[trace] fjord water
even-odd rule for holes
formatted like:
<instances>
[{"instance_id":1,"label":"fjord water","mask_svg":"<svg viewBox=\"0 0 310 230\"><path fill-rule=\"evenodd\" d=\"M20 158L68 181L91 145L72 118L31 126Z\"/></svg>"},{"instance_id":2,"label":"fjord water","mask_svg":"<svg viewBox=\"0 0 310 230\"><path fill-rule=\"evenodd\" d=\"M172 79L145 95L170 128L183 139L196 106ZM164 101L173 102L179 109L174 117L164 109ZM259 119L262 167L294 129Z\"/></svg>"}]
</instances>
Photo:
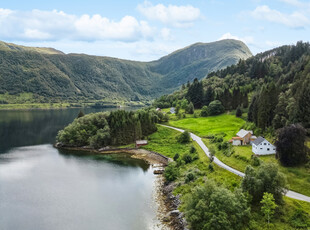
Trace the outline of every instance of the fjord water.
<instances>
[{"instance_id":1,"label":"fjord water","mask_svg":"<svg viewBox=\"0 0 310 230\"><path fill-rule=\"evenodd\" d=\"M128 230L132 229L136 230L161 229L160 224L156 217L157 205L153 196L155 178L150 168L144 161L132 159L123 155L94 155L82 153L74 153L53 148L52 143L54 143L57 131L69 123L77 116L79 109L68 109L64 110L30 111L0 111L0 230L7 230L31 230L38 229L42 230L67 229L81 230L87 229ZM86 110L85 112L95 112Z\"/></svg>"}]
</instances>

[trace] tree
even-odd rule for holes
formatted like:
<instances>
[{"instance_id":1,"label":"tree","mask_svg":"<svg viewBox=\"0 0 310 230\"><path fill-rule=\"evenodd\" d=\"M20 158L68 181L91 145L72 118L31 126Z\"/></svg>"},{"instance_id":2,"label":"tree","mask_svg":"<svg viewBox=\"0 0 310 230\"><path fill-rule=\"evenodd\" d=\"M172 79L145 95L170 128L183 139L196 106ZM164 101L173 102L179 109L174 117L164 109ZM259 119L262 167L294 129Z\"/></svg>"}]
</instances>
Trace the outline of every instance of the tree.
<instances>
[{"instance_id":1,"label":"tree","mask_svg":"<svg viewBox=\"0 0 310 230\"><path fill-rule=\"evenodd\" d=\"M222 104L219 100L214 100L216 101L213 101L209 104L208 109L208 115L212 116L217 115L218 115L224 112L225 110Z\"/></svg>"},{"instance_id":2,"label":"tree","mask_svg":"<svg viewBox=\"0 0 310 230\"><path fill-rule=\"evenodd\" d=\"M188 193L184 199L185 203L184 205L186 220L190 223L190 228L194 230L209 229L221 229L225 230L236 229L240 229L247 225L249 220L250 210L247 204L246 197L238 189L234 192L231 191L221 186L216 185L213 181L207 180L204 185L195 187L191 193Z\"/></svg>"},{"instance_id":3,"label":"tree","mask_svg":"<svg viewBox=\"0 0 310 230\"><path fill-rule=\"evenodd\" d=\"M212 87L209 86L204 94L204 97L203 104L207 106L212 102L214 98L213 91Z\"/></svg>"},{"instance_id":4,"label":"tree","mask_svg":"<svg viewBox=\"0 0 310 230\"><path fill-rule=\"evenodd\" d=\"M179 175L179 170L177 166L176 162L170 162L167 167L166 167L164 172L164 176L167 181L174 181Z\"/></svg>"},{"instance_id":5,"label":"tree","mask_svg":"<svg viewBox=\"0 0 310 230\"><path fill-rule=\"evenodd\" d=\"M190 102L187 107L186 106L185 112L189 114L194 114L194 106L192 102Z\"/></svg>"},{"instance_id":6,"label":"tree","mask_svg":"<svg viewBox=\"0 0 310 230\"><path fill-rule=\"evenodd\" d=\"M177 138L177 141L180 143L189 143L191 139L190 138L190 133L188 131L184 131L184 132L180 134Z\"/></svg>"},{"instance_id":7,"label":"tree","mask_svg":"<svg viewBox=\"0 0 310 230\"><path fill-rule=\"evenodd\" d=\"M245 171L245 175L242 181L241 186L243 192L247 192L252 198L252 203L258 203L262 199L264 192L272 193L277 203L280 203L284 194L286 193L286 179L283 174L279 172L277 165L273 164L264 164L260 166L256 170L251 166L247 166Z\"/></svg>"},{"instance_id":8,"label":"tree","mask_svg":"<svg viewBox=\"0 0 310 230\"><path fill-rule=\"evenodd\" d=\"M208 107L207 106L203 106L201 111L200 114L201 117L207 117L208 115Z\"/></svg>"},{"instance_id":9,"label":"tree","mask_svg":"<svg viewBox=\"0 0 310 230\"><path fill-rule=\"evenodd\" d=\"M236 110L236 117L241 117L242 115L242 111L239 105Z\"/></svg>"},{"instance_id":10,"label":"tree","mask_svg":"<svg viewBox=\"0 0 310 230\"><path fill-rule=\"evenodd\" d=\"M77 117L79 118L84 116L85 115L83 111L81 110L80 110Z\"/></svg>"},{"instance_id":11,"label":"tree","mask_svg":"<svg viewBox=\"0 0 310 230\"><path fill-rule=\"evenodd\" d=\"M306 131L301 125L297 124L292 124L294 125L287 126L283 128L278 131L277 141L275 142L276 148L276 158L280 161L282 165L287 166L296 166L307 162L307 147L305 146L306 136Z\"/></svg>"},{"instance_id":12,"label":"tree","mask_svg":"<svg viewBox=\"0 0 310 230\"><path fill-rule=\"evenodd\" d=\"M251 122L255 122L253 123L257 124L257 118L258 102L258 96L259 95L255 94L252 97L251 102L249 107L248 116L248 121Z\"/></svg>"},{"instance_id":13,"label":"tree","mask_svg":"<svg viewBox=\"0 0 310 230\"><path fill-rule=\"evenodd\" d=\"M201 82L196 78L195 77L193 84L188 88L188 92L187 92L186 96L189 101L193 103L195 109L196 108L201 108L203 104L203 89L202 82Z\"/></svg>"},{"instance_id":14,"label":"tree","mask_svg":"<svg viewBox=\"0 0 310 230\"><path fill-rule=\"evenodd\" d=\"M265 192L263 196L263 198L260 203L262 204L261 210L263 213L268 222L268 227L269 225L270 219L271 219L274 213L274 211L277 206L274 199L273 195L267 192Z\"/></svg>"}]
</instances>

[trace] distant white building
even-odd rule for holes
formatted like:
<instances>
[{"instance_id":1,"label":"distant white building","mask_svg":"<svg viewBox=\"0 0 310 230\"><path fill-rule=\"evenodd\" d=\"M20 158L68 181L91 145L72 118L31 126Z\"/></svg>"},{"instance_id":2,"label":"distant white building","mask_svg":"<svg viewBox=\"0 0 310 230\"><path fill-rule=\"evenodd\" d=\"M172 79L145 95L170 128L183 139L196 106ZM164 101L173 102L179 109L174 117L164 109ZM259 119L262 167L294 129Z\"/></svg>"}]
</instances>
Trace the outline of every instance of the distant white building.
<instances>
[{"instance_id":1,"label":"distant white building","mask_svg":"<svg viewBox=\"0 0 310 230\"><path fill-rule=\"evenodd\" d=\"M175 109L176 108L172 107L170 109L171 114L174 114L175 113Z\"/></svg>"},{"instance_id":2,"label":"distant white building","mask_svg":"<svg viewBox=\"0 0 310 230\"><path fill-rule=\"evenodd\" d=\"M264 155L275 154L276 152L276 147L269 142L264 138L262 137L258 137L256 140L252 141L252 152L256 155Z\"/></svg>"}]
</instances>

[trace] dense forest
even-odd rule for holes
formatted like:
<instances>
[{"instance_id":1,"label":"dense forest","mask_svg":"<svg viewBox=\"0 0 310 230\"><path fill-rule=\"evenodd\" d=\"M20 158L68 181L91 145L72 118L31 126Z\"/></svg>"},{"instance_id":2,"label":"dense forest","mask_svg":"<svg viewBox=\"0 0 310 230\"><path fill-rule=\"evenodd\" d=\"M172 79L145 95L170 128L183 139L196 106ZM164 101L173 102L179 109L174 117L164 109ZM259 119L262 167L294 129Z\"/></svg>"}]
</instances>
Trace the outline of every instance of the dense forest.
<instances>
[{"instance_id":1,"label":"dense forest","mask_svg":"<svg viewBox=\"0 0 310 230\"><path fill-rule=\"evenodd\" d=\"M94 56L79 54L66 54L50 48L38 48L26 47L0 42L0 103L17 103L10 95L18 96L26 93L30 94L32 102L61 102L66 101L70 102L96 100L115 101L119 100L128 101L147 101L163 94L172 92L188 81L192 81L195 77L201 79L211 72L237 63L239 59L246 59L252 55L247 46L239 40L223 40L210 43L197 43L177 51L158 60L150 62L143 62L124 60L115 58Z\"/></svg>"},{"instance_id":2,"label":"dense forest","mask_svg":"<svg viewBox=\"0 0 310 230\"><path fill-rule=\"evenodd\" d=\"M124 145L136 142L134 141L145 137L157 130L156 123L167 120L167 118L160 112L152 110L139 110L135 112L130 111L118 110L108 113L103 112L84 115L82 114L66 127L59 132L56 139L63 145L72 147L89 146L96 148L103 147L109 145Z\"/></svg>"},{"instance_id":3,"label":"dense forest","mask_svg":"<svg viewBox=\"0 0 310 230\"><path fill-rule=\"evenodd\" d=\"M263 132L270 128L275 130L294 123L301 123L309 132L310 126L310 44L299 41L296 45L288 45L273 49L256 55L245 60L241 60L236 64L215 72L210 73L206 78L200 81L196 79L191 83L189 82L180 89L172 94L163 96L155 100L154 106L162 108L173 106L185 109L192 103L197 110L205 106L209 106L211 102L215 100L220 101L226 110L243 109L248 109L248 121L253 123Z\"/></svg>"}]
</instances>

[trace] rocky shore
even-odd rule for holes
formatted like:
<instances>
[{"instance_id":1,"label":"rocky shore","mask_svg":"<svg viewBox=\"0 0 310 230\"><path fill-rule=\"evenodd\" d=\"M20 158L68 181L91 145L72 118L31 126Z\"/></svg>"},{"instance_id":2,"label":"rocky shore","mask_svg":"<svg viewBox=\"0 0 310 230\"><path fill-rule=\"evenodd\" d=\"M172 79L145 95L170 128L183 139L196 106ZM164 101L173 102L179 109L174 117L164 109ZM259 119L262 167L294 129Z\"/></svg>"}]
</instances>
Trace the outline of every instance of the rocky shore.
<instances>
[{"instance_id":1,"label":"rocky shore","mask_svg":"<svg viewBox=\"0 0 310 230\"><path fill-rule=\"evenodd\" d=\"M188 230L186 221L183 213L178 209L181 203L180 201L180 197L178 194L177 196L173 195L173 190L176 184L172 183L164 182L161 187L162 192L164 199L164 203L168 211L167 213L162 220L164 222L168 222L172 229L177 230Z\"/></svg>"}]
</instances>

